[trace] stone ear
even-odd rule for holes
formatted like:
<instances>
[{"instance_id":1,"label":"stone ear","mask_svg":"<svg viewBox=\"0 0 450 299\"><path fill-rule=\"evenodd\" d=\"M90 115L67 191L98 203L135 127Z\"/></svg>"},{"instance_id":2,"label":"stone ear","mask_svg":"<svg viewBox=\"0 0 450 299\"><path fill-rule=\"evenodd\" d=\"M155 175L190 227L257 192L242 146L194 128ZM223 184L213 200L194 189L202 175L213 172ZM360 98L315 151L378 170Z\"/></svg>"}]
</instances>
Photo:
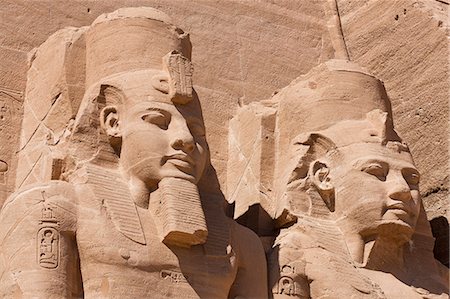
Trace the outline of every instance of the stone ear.
<instances>
[{"instance_id":1,"label":"stone ear","mask_svg":"<svg viewBox=\"0 0 450 299\"><path fill-rule=\"evenodd\" d=\"M121 136L121 132L119 123L118 110L116 106L105 106L107 107L103 108L100 114L100 120L101 126L109 137L118 138L122 137Z\"/></svg>"},{"instance_id":2,"label":"stone ear","mask_svg":"<svg viewBox=\"0 0 450 299\"><path fill-rule=\"evenodd\" d=\"M314 186L315 186L318 192L328 208L332 213L335 209L335 193L334 186L329 176L329 172L330 170L326 163L319 161L315 161L312 165L310 171L310 177Z\"/></svg>"}]
</instances>

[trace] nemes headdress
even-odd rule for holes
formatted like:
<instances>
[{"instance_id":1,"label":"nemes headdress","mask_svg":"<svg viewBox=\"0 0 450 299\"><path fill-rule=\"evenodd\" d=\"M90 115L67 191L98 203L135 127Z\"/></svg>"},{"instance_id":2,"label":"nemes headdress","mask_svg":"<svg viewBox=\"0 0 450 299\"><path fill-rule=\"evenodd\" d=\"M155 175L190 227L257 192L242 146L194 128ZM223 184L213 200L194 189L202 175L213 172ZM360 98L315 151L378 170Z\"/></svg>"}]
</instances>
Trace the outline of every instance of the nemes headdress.
<instances>
[{"instance_id":1,"label":"nemes headdress","mask_svg":"<svg viewBox=\"0 0 450 299\"><path fill-rule=\"evenodd\" d=\"M117 147L112 147L112 140L108 139L99 125L100 115L105 107L109 108L128 103L136 103L148 101L155 101L178 105L192 103L198 106L198 99L194 95L192 83L191 45L187 34L173 24L168 16L154 8L123 8L112 13L100 15L86 31L86 91L74 125L71 150L80 162L80 153L85 155L84 161L91 161L86 170L95 169L95 165L101 165L102 170L109 165L113 168L117 166L118 158ZM180 246L188 246L205 243L208 232L196 185L184 180L172 178L164 178L159 182L160 204L155 210L162 224L158 229L161 239L168 244L176 244ZM134 203L127 207L121 201L131 202L130 196L127 192L128 187L124 186L122 190L124 195L117 199L109 198L104 199L107 209L116 228L129 238L139 243L146 243L135 214ZM97 190L109 182L93 184L99 198L106 193ZM126 207L128 215L135 215L123 220L123 211ZM100 176L96 173L93 180L99 180ZM186 217L185 211L189 211L191 217ZM135 226L130 229L130 222Z\"/></svg>"},{"instance_id":2,"label":"nemes headdress","mask_svg":"<svg viewBox=\"0 0 450 299\"><path fill-rule=\"evenodd\" d=\"M258 150L256 154L252 151L248 151L248 159L255 160L250 163L260 163L261 167L260 172L253 175L246 184L241 183L230 186L233 182L231 177L228 188L232 191L231 202L236 198L248 198L248 203L240 199L242 206L236 202L235 218L241 216L251 204L260 203L271 217L276 217L276 193L280 191L285 180L292 157L292 142L298 142L302 135L326 130L340 122L366 120L368 113L376 110L380 113L371 113L370 119L374 126L373 130L369 129L362 132L348 132L340 136L344 143L360 142L364 139L377 137L381 141L387 139L400 140L393 129L391 105L382 82L365 70L351 61L340 59L333 59L319 65L296 79L276 94L269 100L247 106L240 109L236 117L230 121L230 135L239 137L245 131L254 130L250 135L254 133ZM245 146L230 142L230 163L239 172L238 160L243 157L233 157L234 147L239 148L239 156L246 155ZM259 189L264 188L268 189L262 194L256 193L249 188ZM251 174L242 168L244 180ZM241 177L241 175L234 172L232 176Z\"/></svg>"},{"instance_id":3,"label":"nemes headdress","mask_svg":"<svg viewBox=\"0 0 450 299\"><path fill-rule=\"evenodd\" d=\"M98 123L99 113L103 107L110 105L120 105L126 102L159 101L183 105L193 101L197 104L198 100L194 95L192 83L193 68L191 62L191 46L189 35L173 24L170 18L164 13L153 8L145 7L119 9L113 12L100 15L84 33L85 47L85 93L74 123L74 129L71 137L72 141L80 140L79 146L87 145L77 152L82 153L98 147L86 143L97 142L102 149L97 156L105 161L117 159L117 155L112 151ZM86 157L94 153L89 153Z\"/></svg>"},{"instance_id":4,"label":"nemes headdress","mask_svg":"<svg viewBox=\"0 0 450 299\"><path fill-rule=\"evenodd\" d=\"M166 96L161 97L164 101L183 104L193 101L191 51L190 36L174 25L167 15L156 9L144 7L121 8L114 12L101 15L89 26L78 28L70 27L58 31L51 36L41 45L30 53L29 58L30 67L27 76L27 89L24 102L24 115L18 161L21 171L17 174L16 181L18 187L36 182L44 182L51 179L58 179L62 171L62 160L68 150L64 148L64 141L70 139L84 150L78 151L81 160L86 159L94 154L92 145L102 143L98 123L98 111L107 104L119 104L134 97L125 97L121 90L122 86L132 87L132 83L113 79L126 72L141 72L140 80L149 79L145 84L139 83ZM114 160L114 155L105 154L105 159Z\"/></svg>"},{"instance_id":5,"label":"nemes headdress","mask_svg":"<svg viewBox=\"0 0 450 299\"><path fill-rule=\"evenodd\" d=\"M163 70L166 74L155 75L149 83L156 89L169 95L170 99L176 103L184 104L192 99L192 76L193 68L191 62L191 46L189 35L174 25L169 17L161 11L147 7L123 8L111 13L101 15L94 21L86 33L86 87L102 83L105 79L124 72L151 70Z\"/></svg>"},{"instance_id":6,"label":"nemes headdress","mask_svg":"<svg viewBox=\"0 0 450 299\"><path fill-rule=\"evenodd\" d=\"M146 242L129 189L118 169L121 139L108 136L100 126L100 117L106 111L123 111L124 104L133 104L148 101L155 101L176 105L190 104L199 107L199 102L192 85L191 45L189 35L174 25L167 15L156 9L145 7L121 8L113 12L100 15L90 26L79 28L68 28L58 31L30 55L30 68L28 76L21 150L19 161L22 172L18 174L18 187L35 182L47 182L52 179L75 182L80 172L98 198L102 199L116 228L128 238L142 244ZM164 198L160 213L163 223L159 237L165 242L185 246L204 243L208 232L197 186L187 181L165 178L159 185ZM116 196L105 196L114 188ZM191 217L185 217L184 211L189 211Z\"/></svg>"}]
</instances>

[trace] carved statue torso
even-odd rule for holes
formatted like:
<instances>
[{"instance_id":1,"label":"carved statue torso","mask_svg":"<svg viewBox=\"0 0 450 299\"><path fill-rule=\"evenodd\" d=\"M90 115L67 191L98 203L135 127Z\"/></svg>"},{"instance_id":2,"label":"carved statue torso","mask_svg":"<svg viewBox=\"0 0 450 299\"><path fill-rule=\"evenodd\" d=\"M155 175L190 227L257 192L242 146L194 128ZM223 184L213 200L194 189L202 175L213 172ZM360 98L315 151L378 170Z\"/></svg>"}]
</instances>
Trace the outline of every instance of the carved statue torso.
<instances>
[{"instance_id":1,"label":"carved statue torso","mask_svg":"<svg viewBox=\"0 0 450 299\"><path fill-rule=\"evenodd\" d=\"M444 293L446 289L437 283L434 283L434 286L429 276L425 279L420 279L424 281L428 280L428 288L433 291L430 291L423 288L410 286L393 277L392 273L385 273L381 271L377 271L360 268L359 272L371 279L372 282L380 286L387 298L399 298L422 299L443 299L448 298L448 295ZM437 294L432 293L434 290Z\"/></svg>"},{"instance_id":2,"label":"carved statue torso","mask_svg":"<svg viewBox=\"0 0 450 299\"><path fill-rule=\"evenodd\" d=\"M224 198L212 167L200 102L192 83L191 45L189 35L175 25L164 12L149 7L129 7L100 15L90 26L63 29L51 36L45 44L33 53L24 105L25 114L17 167L17 190L6 202L0 213L0 298L267 298L267 269L263 247L257 235L228 218L223 211ZM7 167L0 162L0 180Z\"/></svg>"},{"instance_id":3,"label":"carved statue torso","mask_svg":"<svg viewBox=\"0 0 450 299\"><path fill-rule=\"evenodd\" d=\"M436 299L448 298L445 287L440 283L441 277L435 277L436 273L420 273L415 275L415 281L401 281L391 273L366 269L352 261L348 253L340 231L332 222L315 218L302 217L291 227L282 230L276 241L269 260L269 265L271 269L271 279L272 291L275 298L315 298L331 296L330 298L342 298L346 297L378 299L387 298Z\"/></svg>"},{"instance_id":4,"label":"carved statue torso","mask_svg":"<svg viewBox=\"0 0 450 299\"><path fill-rule=\"evenodd\" d=\"M206 244L186 248L174 246L170 247L161 242L151 207L147 209L132 206L128 208L124 207L132 201L128 196L127 187L117 174L91 165L86 168L87 183L76 184L78 208L76 239L77 247L80 254L80 265L85 297L92 298L116 296L122 298L136 298L141 297L226 298L237 273L235 246L232 242L232 222L223 215L223 222L220 226L221 234L210 237ZM134 231L141 230L144 236L142 240L138 242L129 238L129 228L134 226ZM208 243L217 243L221 248L215 253L210 252ZM136 210L138 214L132 214ZM215 216L220 218L220 214Z\"/></svg>"},{"instance_id":5,"label":"carved statue torso","mask_svg":"<svg viewBox=\"0 0 450 299\"><path fill-rule=\"evenodd\" d=\"M213 223L208 240L205 244L187 248L165 245L158 236L154 220L149 209L137 208L137 213L145 239L144 245L129 238L117 229L103 200L93 193L90 183L70 184L59 180L48 184L33 186L19 192L8 201L1 219L9 228L4 230L0 238L2 244L1 252L10 259L6 260L0 256L0 283L1 295L12 296L17 293L19 297L35 296L49 298L67 298L78 297L81 291L85 298L228 298L237 279L241 251L240 247L242 229L230 219L208 207ZM31 276L44 277L44 280L24 288L23 283ZM24 216L20 219L12 218L11 210L19 211ZM23 255L28 257L24 266ZM29 288L30 294L22 291ZM20 244L20 255L16 253Z\"/></svg>"},{"instance_id":6,"label":"carved statue torso","mask_svg":"<svg viewBox=\"0 0 450 299\"><path fill-rule=\"evenodd\" d=\"M101 208L95 211L83 208L78 221L77 244L80 255L81 274L86 298L94 298L114 296L118 298L138 298L142 297L161 298L169 297L182 298L227 298L228 292L237 272L236 257L231 245L228 251L222 256L208 256L202 245L194 246L190 248L169 248L158 238L155 225L149 210L138 208L138 213L141 221L147 244L143 245L128 239L115 229L113 224ZM96 218L95 227L89 222Z\"/></svg>"}]
</instances>

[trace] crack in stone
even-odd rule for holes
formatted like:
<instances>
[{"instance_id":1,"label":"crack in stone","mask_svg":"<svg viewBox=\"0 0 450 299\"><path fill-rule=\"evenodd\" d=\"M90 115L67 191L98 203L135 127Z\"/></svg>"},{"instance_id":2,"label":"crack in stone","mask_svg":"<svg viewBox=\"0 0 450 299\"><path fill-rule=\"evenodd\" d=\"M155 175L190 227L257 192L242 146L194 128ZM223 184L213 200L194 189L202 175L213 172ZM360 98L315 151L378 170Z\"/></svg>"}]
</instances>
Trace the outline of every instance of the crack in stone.
<instances>
[{"instance_id":1,"label":"crack in stone","mask_svg":"<svg viewBox=\"0 0 450 299\"><path fill-rule=\"evenodd\" d=\"M421 197L424 198L431 195L432 194L448 191L448 189L449 188L445 187L437 186L439 187L435 187L430 189L425 192L425 194Z\"/></svg>"}]
</instances>

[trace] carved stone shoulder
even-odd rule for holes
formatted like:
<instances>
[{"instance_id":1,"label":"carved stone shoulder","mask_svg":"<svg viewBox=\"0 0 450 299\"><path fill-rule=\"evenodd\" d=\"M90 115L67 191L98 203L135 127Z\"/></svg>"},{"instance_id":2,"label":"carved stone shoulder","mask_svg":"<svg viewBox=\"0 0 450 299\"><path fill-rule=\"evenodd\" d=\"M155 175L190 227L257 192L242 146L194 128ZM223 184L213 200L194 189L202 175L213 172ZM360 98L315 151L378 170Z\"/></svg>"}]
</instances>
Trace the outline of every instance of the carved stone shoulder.
<instances>
[{"instance_id":1,"label":"carved stone shoulder","mask_svg":"<svg viewBox=\"0 0 450 299\"><path fill-rule=\"evenodd\" d=\"M11 195L5 203L0 213L0 242L4 239L10 236L11 232L7 227L14 228L20 223L24 221L29 221L40 224L53 223L58 225L62 231L75 231L76 205L77 202L74 190L71 184L61 181L53 181L45 184L30 185L23 189L19 190Z\"/></svg>"},{"instance_id":2,"label":"carved stone shoulder","mask_svg":"<svg viewBox=\"0 0 450 299\"><path fill-rule=\"evenodd\" d=\"M288 228L282 229L276 240L272 251L269 256L270 282L275 299L282 298L287 295L296 298L315 298L326 296L328 290L333 289L333 297L338 298L364 298L377 299L386 298L379 286L358 271L349 255L339 229L330 221L306 217L301 217L296 224Z\"/></svg>"},{"instance_id":3,"label":"carved stone shoulder","mask_svg":"<svg viewBox=\"0 0 450 299\"><path fill-rule=\"evenodd\" d=\"M58 277L70 276L75 281L76 274L65 272L69 264L76 262L77 257L75 239L77 207L75 194L71 184L60 181L53 181L48 183L31 185L12 194L6 202L0 213L0 297L9 298L16 294L20 297L33 297L48 298L49 294L57 294L57 289L60 293L67 287L69 293L79 293L76 287L62 281L57 281ZM34 283L30 283L30 277L34 277Z\"/></svg>"},{"instance_id":4,"label":"carved stone shoulder","mask_svg":"<svg viewBox=\"0 0 450 299\"><path fill-rule=\"evenodd\" d=\"M80 193L80 206L87 206L92 205L92 199L104 206L115 228L128 238L140 244L146 244L145 238L140 220L129 190L129 186L123 180L122 176L117 172L92 164L88 164L87 166L79 170L78 175L85 181L77 182L76 188L79 195ZM93 198L89 198L81 195L92 194Z\"/></svg>"}]
</instances>

